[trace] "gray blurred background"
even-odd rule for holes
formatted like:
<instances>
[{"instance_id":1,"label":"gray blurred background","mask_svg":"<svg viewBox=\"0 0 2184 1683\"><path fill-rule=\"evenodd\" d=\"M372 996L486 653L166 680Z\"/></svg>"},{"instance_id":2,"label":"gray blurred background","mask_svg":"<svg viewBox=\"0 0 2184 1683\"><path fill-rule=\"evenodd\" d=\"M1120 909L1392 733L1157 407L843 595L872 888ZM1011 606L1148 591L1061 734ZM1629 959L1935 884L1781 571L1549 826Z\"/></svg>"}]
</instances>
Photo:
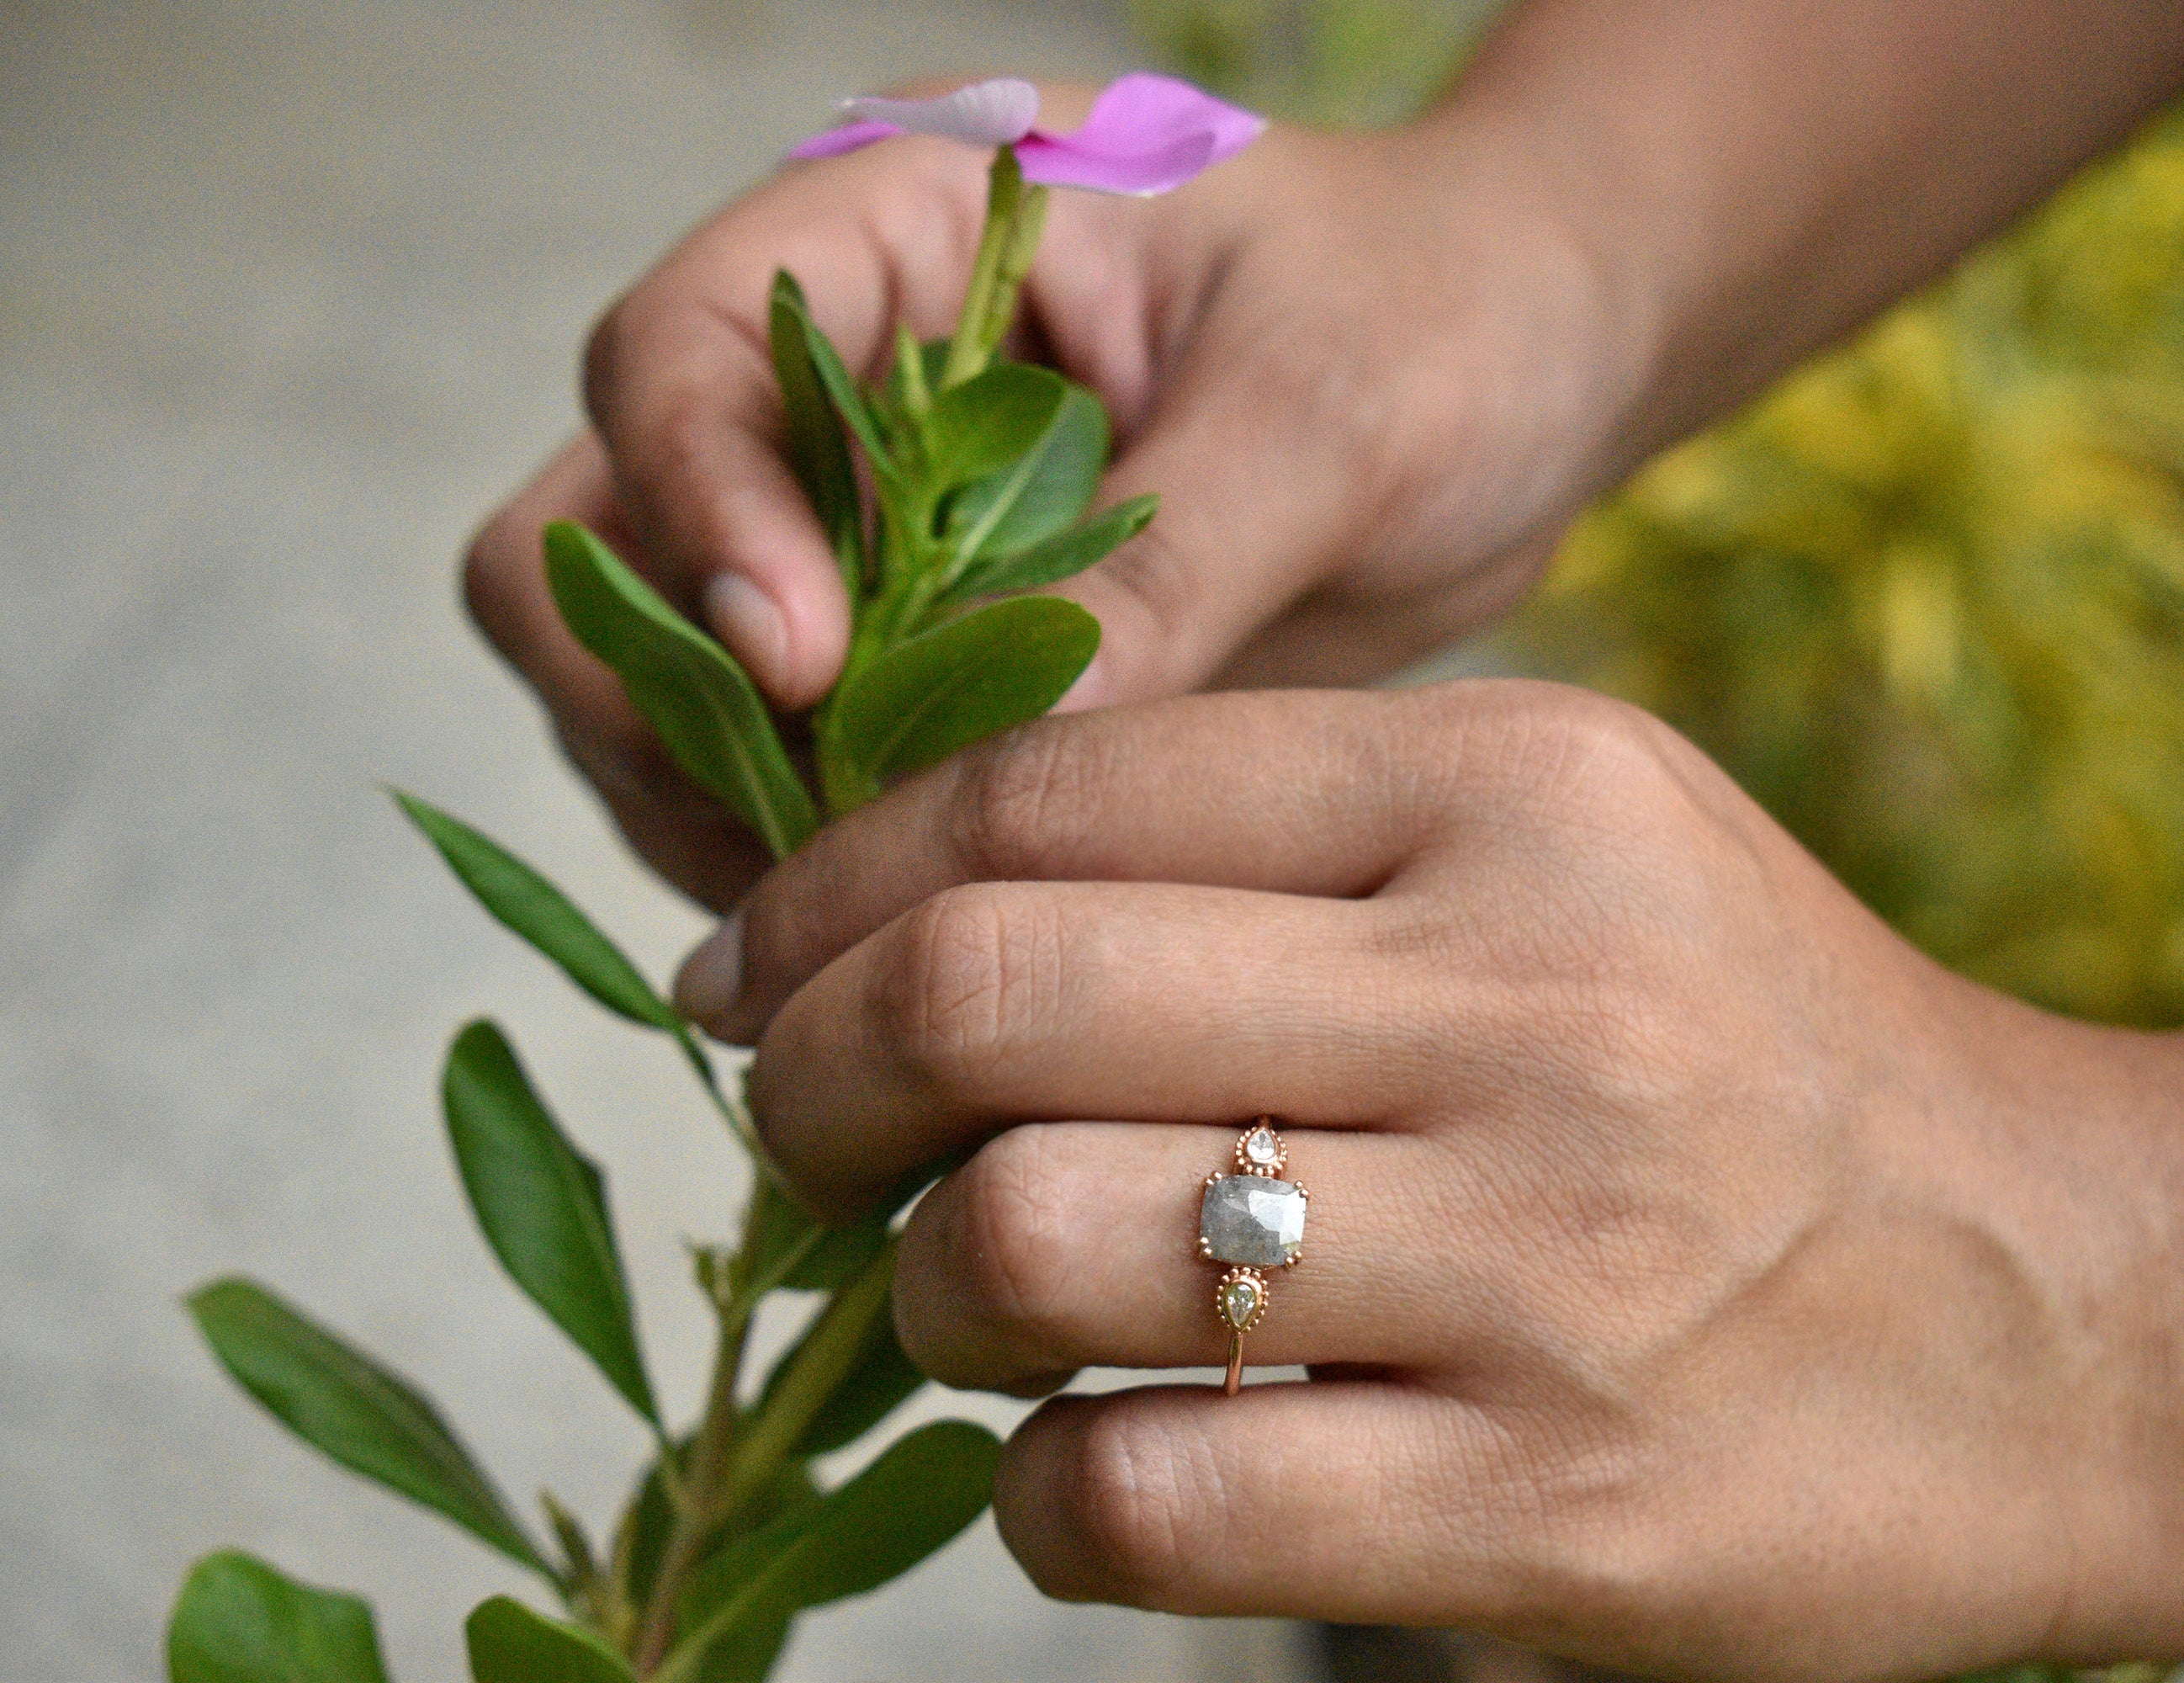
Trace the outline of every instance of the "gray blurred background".
<instances>
[{"instance_id":1,"label":"gray blurred background","mask_svg":"<svg viewBox=\"0 0 2184 1683\"><path fill-rule=\"evenodd\" d=\"M407 785L484 823L581 895L660 977L705 925L638 873L549 746L530 702L466 629L454 603L453 562L468 527L576 423L572 363L588 320L671 239L826 116L831 97L910 73L1006 68L1101 76L1142 59L1120 7L944 0L685 0L563 6L181 3L153 6L0 5L0 1680L84 1683L157 1677L164 1613L190 1559L228 1542L376 1602L391 1665L409 1683L460 1675L460 1621L482 1596L529 1586L460 1535L317 1461L231 1387L198 1344L176 1298L212 1273L262 1277L428 1386L514 1496L546 1485L601 1523L646 1447L629 1414L499 1275L462 1206L436 1118L435 1073L447 1037L472 1011L499 1015L610 1181L657 1374L685 1407L700 1385L705 1326L679 1240L722 1234L738 1205L733 1157L660 1045L607 1022L476 911L386 804L376 779ZM878 1596L805 1621L782 1675L791 1680L1279 1679L1291 1645L1279 1627L1208 1624L1045 1602L1014 1569L987 1524ZM1008 1423L1015 1409L938 1396L918 1406Z\"/></svg>"},{"instance_id":2,"label":"gray blurred background","mask_svg":"<svg viewBox=\"0 0 2184 1683\"><path fill-rule=\"evenodd\" d=\"M189 1560L225 1543L371 1597L399 1680L457 1677L462 1614L516 1575L454 1532L314 1459L220 1377L176 1301L214 1273L258 1275L428 1386L515 1496L546 1484L599 1524L647 1447L624 1407L504 1281L471 1228L442 1144L433 1079L447 1037L471 1013L495 1013L611 1183L656 1376L688 1408L707 1351L680 1241L729 1229L742 1194L734 1158L660 1045L611 1024L482 917L388 808L376 781L402 783L482 823L566 883L660 978L706 925L632 866L454 605L454 559L469 527L576 424L573 363L588 321L671 239L825 117L833 96L916 73L1008 70L1099 77L1157 59L1269 110L1347 121L1393 115L1427 96L1496 0L664 0L579 6L181 3L110 8L0 0L0 1683L155 1679L164 1611ZM2143 607L2178 599L2184 455L2145 404L2184 404L2184 103L1957 275L1658 465L1581 521L1559 573L1482 659L1608 688L1689 733L1872 906L1944 963L2058 1010L2159 1028L2184 1019L2184 631ZM984 1525L897 1585L804 1622L781 1675L799 1683L930 1678L1515 1683L1583 1675L1462 1639L1184 1621L1043 1602ZM1009 1424L1016 1407L936 1395L914 1407ZM1953 660L1927 660L1937 614Z\"/></svg>"}]
</instances>

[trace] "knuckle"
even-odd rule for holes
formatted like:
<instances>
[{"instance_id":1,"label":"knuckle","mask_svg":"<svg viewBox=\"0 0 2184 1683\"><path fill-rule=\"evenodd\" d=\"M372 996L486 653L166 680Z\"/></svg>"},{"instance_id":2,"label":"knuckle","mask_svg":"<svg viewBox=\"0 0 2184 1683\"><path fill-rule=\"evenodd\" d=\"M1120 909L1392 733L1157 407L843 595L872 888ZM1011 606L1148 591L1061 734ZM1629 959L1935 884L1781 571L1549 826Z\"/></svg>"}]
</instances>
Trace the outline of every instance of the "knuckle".
<instances>
[{"instance_id":1,"label":"knuckle","mask_svg":"<svg viewBox=\"0 0 2184 1683\"><path fill-rule=\"evenodd\" d=\"M1369 514L1377 510L1402 482L1395 471L1406 454L1392 446L1401 429L1398 419L1401 406L1396 383L1389 381L1379 348L1362 323L1345 322L1340 329L1352 342L1331 356L1322 344L1305 347L1293 363L1274 371L1279 382L1272 398L1300 419L1302 432L1329 457Z\"/></svg>"},{"instance_id":2,"label":"knuckle","mask_svg":"<svg viewBox=\"0 0 2184 1683\"><path fill-rule=\"evenodd\" d=\"M617 460L627 465L639 499L649 487L655 509L679 510L685 521L703 523L715 512L716 469L730 419L724 393L701 387L656 398L646 406L637 432L625 426ZM672 538L661 540L668 544L666 559L672 560Z\"/></svg>"},{"instance_id":3,"label":"knuckle","mask_svg":"<svg viewBox=\"0 0 2184 1683\"><path fill-rule=\"evenodd\" d=\"M1127 1408L1101 1412L1078 1438L1067 1477L1084 1554L1104 1597L1141 1606L1160 1606L1168 1600L1188 1571L1191 1552L1189 1541L1201 1500L1181 1434L1160 1430Z\"/></svg>"},{"instance_id":4,"label":"knuckle","mask_svg":"<svg viewBox=\"0 0 2184 1683\"><path fill-rule=\"evenodd\" d=\"M1591 776L1603 776L1618 786L1658 783L1668 771L1664 728L1646 713L1631 705L1589 691L1571 689L1555 693L1549 722L1574 754L1576 764Z\"/></svg>"},{"instance_id":5,"label":"knuckle","mask_svg":"<svg viewBox=\"0 0 2184 1683\"><path fill-rule=\"evenodd\" d=\"M1068 849L1097 815L1099 772L1087 733L1058 722L1043 722L981 745L963 757L947 822L950 851L967 874L1001 880L1039 875L1045 863Z\"/></svg>"},{"instance_id":6,"label":"knuckle","mask_svg":"<svg viewBox=\"0 0 2184 1683\"><path fill-rule=\"evenodd\" d=\"M1381 520L1397 490L1419 482L1424 471L1418 450L1405 447L1410 437L1435 436L1448 419L1447 382L1390 360L1374 307L1358 298L1359 309L1323 310L1261 326L1255 337L1249 375L1255 410L1284 417L1283 432L1329 470L1368 527Z\"/></svg>"},{"instance_id":7,"label":"knuckle","mask_svg":"<svg viewBox=\"0 0 2184 1683\"><path fill-rule=\"evenodd\" d=\"M1055 975L1051 937L1028 902L999 884L972 884L946 889L898 920L892 961L878 967L872 1005L879 1038L903 1063L944 1091L975 1078L980 1071L1050 1014Z\"/></svg>"},{"instance_id":8,"label":"knuckle","mask_svg":"<svg viewBox=\"0 0 2184 1683\"><path fill-rule=\"evenodd\" d=\"M1521 805L1558 809L1574 801L1594 813L1607 805L1623 811L1677 785L1674 733L1641 708L1573 685L1513 681L1482 685L1453 684L1425 696L1429 727L1458 747L1454 760L1467 777L1483 772Z\"/></svg>"}]
</instances>

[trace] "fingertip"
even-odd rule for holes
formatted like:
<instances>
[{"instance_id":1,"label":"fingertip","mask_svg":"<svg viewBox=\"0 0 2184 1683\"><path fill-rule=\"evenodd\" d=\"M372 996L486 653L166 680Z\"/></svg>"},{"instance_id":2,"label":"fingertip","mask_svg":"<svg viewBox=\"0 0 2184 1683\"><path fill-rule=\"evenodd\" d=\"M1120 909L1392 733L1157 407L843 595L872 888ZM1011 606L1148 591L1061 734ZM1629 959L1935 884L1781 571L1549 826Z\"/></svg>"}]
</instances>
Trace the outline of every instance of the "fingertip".
<instances>
[{"instance_id":1,"label":"fingertip","mask_svg":"<svg viewBox=\"0 0 2184 1683\"><path fill-rule=\"evenodd\" d=\"M673 989L675 1008L687 1020L696 1023L720 1039L730 1039L734 1008L740 995L743 971L743 914L740 907L686 958L676 978Z\"/></svg>"},{"instance_id":2,"label":"fingertip","mask_svg":"<svg viewBox=\"0 0 2184 1683\"><path fill-rule=\"evenodd\" d=\"M1056 1598L1186 1610L1194 1570L1191 1539L1206 1530L1204 1505L1190 1465L1195 1418L1206 1399L1223 1400L1201 1387L1166 1386L1095 1396L1062 1396L1048 1400L1020 1426L1004 1450L992 1502L1002 1540L1039 1589Z\"/></svg>"},{"instance_id":3,"label":"fingertip","mask_svg":"<svg viewBox=\"0 0 2184 1683\"><path fill-rule=\"evenodd\" d=\"M711 630L744 664L763 691L778 705L793 710L812 706L822 699L840 672L847 646L846 603L836 593L822 593L823 600L800 600L793 592L771 590L735 570L716 574L702 589L703 611Z\"/></svg>"},{"instance_id":4,"label":"fingertip","mask_svg":"<svg viewBox=\"0 0 2184 1683\"><path fill-rule=\"evenodd\" d=\"M1010 1553L1043 1592L1060 1601L1096 1599L1101 1587L1070 1544L1067 1519L1072 1513L1077 1449L1092 1399L1063 1395L1046 1401L1019 1424L1005 1446L996 1473L991 1505L997 1529Z\"/></svg>"},{"instance_id":5,"label":"fingertip","mask_svg":"<svg viewBox=\"0 0 2184 1683\"><path fill-rule=\"evenodd\" d=\"M788 666L788 638L786 620L771 595L738 572L726 571L715 575L703 588L705 616L716 634L745 666L762 688L777 692Z\"/></svg>"},{"instance_id":6,"label":"fingertip","mask_svg":"<svg viewBox=\"0 0 2184 1683\"><path fill-rule=\"evenodd\" d=\"M1110 705L1112 699L1109 666L1100 654L1095 654L1092 660L1050 711L1056 715L1089 711Z\"/></svg>"}]
</instances>

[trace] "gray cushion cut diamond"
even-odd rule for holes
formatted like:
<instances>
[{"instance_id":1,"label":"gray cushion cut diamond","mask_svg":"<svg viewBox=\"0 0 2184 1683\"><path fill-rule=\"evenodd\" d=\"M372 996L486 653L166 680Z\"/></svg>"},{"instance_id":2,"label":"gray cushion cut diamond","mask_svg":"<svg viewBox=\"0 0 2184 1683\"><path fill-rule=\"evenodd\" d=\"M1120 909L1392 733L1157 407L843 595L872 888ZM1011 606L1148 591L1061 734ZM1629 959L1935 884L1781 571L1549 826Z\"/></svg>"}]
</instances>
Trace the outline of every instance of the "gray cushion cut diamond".
<instances>
[{"instance_id":1,"label":"gray cushion cut diamond","mask_svg":"<svg viewBox=\"0 0 2184 1683\"><path fill-rule=\"evenodd\" d=\"M1220 1177L1206 1186L1201 1205L1201 1233L1213 1258L1233 1264L1276 1268L1286 1264L1301 1247L1306 1201L1295 1184L1263 1176L1245 1174Z\"/></svg>"}]
</instances>

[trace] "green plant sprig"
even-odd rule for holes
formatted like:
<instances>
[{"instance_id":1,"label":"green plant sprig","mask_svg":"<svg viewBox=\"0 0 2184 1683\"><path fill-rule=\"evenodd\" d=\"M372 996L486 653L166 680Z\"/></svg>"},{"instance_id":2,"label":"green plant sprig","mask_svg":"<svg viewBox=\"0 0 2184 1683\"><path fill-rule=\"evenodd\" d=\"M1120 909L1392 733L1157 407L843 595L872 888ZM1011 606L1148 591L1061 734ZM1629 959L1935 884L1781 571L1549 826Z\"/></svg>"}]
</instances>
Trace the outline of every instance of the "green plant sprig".
<instances>
[{"instance_id":1,"label":"green plant sprig","mask_svg":"<svg viewBox=\"0 0 2184 1683\"><path fill-rule=\"evenodd\" d=\"M717 1322L708 1394L687 1429L671 1426L647 1374L601 1173L559 1124L499 1027L479 1019L457 1034L442 1074L445 1121L461 1181L488 1243L513 1281L579 1348L652 1432L657 1448L602 1552L552 1492L540 1493L550 1544L533 1535L424 1394L254 1282L223 1279L192 1293L187 1305L220 1362L276 1418L339 1464L441 1513L540 1578L559 1603L550 1618L503 1596L480 1605L465 1628L476 1683L753 1683L768 1672L800 1612L883 1584L947 1542L986 1507L999 1442L980 1426L943 1420L905 1435L848 1482L822 1491L811 1465L875 1428L923 1382L897 1343L887 1307L896 1257L893 1223L922 1180L858 1223L825 1229L804 1214L769 1165L740 1089L662 995L560 889L484 833L412 794L394 799L482 905L609 1011L671 1039L755 1171L738 1243L694 1249L694 1275ZM1085 518L1109 455L1109 423L1097 397L1050 371L999 355L1044 220L1046 189L1027 185L1006 147L992 166L986 220L959 325L949 340L923 344L899 330L889 378L874 385L854 378L786 271L774 277L768 322L791 459L850 591L854 623L844 672L810 717L817 788L806 785L759 689L734 658L582 527L556 522L543 536L547 582L571 632L612 670L687 776L746 822L778 860L894 781L1052 707L1097 651L1098 622L1071 601L1023 593L1071 577L1137 533L1155 512L1148 496ZM167 1644L172 1683L386 1683L369 1607L354 1597L296 1583L264 1563L229 1552L198 1562L175 1606ZM779 1291L821 1295L805 1332L760 1384L748 1383L747 1336L760 1304Z\"/></svg>"}]
</instances>

